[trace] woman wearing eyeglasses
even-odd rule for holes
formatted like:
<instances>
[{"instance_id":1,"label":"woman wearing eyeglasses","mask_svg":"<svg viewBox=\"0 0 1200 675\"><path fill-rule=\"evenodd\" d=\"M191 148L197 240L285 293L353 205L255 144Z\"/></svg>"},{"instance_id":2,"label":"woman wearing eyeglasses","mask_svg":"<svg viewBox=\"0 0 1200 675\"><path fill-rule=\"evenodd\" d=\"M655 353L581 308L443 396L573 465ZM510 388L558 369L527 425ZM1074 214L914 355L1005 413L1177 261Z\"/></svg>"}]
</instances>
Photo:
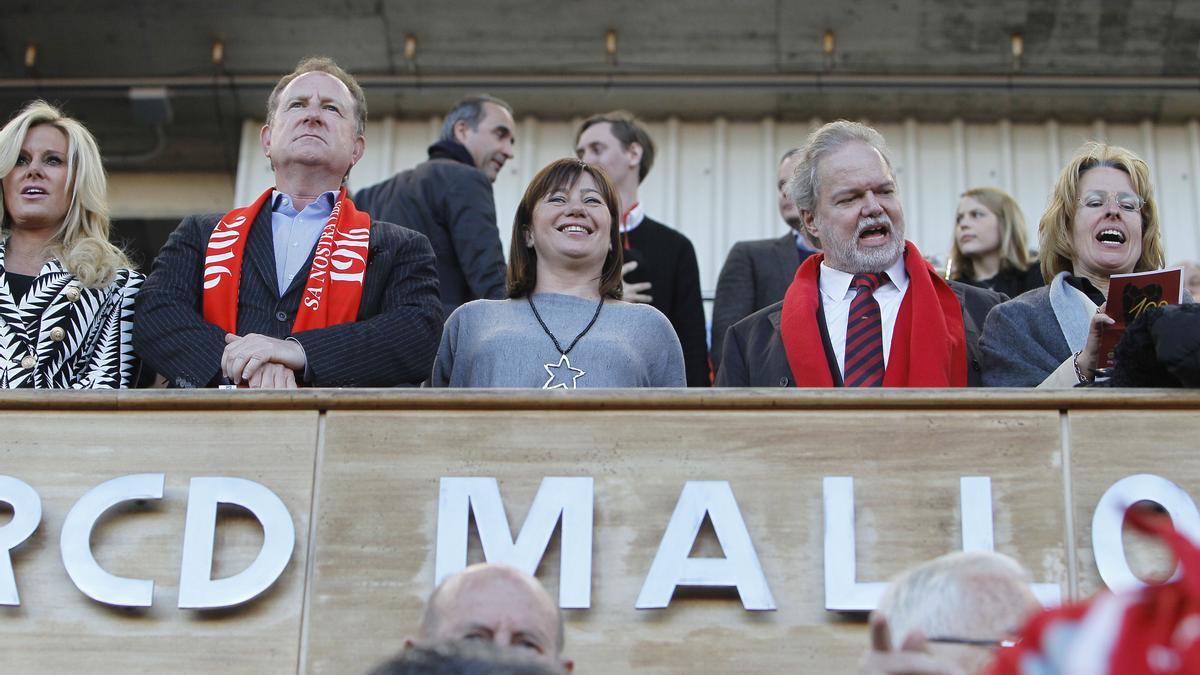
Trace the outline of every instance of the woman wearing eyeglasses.
<instances>
[{"instance_id":1,"label":"woman wearing eyeglasses","mask_svg":"<svg viewBox=\"0 0 1200 675\"><path fill-rule=\"evenodd\" d=\"M1098 361L1101 326L1113 323L1103 312L1110 275L1163 268L1164 258L1157 208L1150 185L1148 164L1127 149L1093 142L1085 145L1059 175L1048 207L1039 224L1041 271L1048 285L993 308L986 319L980 344L983 382L987 386L1028 387L1070 387L1093 380Z\"/></svg>"}]
</instances>

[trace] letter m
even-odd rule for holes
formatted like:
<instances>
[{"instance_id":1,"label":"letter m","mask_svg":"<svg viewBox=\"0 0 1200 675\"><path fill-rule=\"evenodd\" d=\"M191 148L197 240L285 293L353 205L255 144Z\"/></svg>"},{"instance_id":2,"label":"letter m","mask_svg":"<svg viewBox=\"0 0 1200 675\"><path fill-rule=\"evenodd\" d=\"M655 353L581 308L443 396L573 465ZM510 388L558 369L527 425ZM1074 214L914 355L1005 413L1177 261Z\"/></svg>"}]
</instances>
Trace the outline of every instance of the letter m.
<instances>
[{"instance_id":1,"label":"letter m","mask_svg":"<svg viewBox=\"0 0 1200 675\"><path fill-rule=\"evenodd\" d=\"M561 540L559 603L561 608L586 608L590 606L593 512L593 479L589 477L544 477L517 537L513 539L497 480L493 477L444 477L440 479L435 568L435 584L440 585L445 578L465 568L467 561L469 518L473 512L485 561L506 564L534 575L557 525L561 519Z\"/></svg>"}]
</instances>

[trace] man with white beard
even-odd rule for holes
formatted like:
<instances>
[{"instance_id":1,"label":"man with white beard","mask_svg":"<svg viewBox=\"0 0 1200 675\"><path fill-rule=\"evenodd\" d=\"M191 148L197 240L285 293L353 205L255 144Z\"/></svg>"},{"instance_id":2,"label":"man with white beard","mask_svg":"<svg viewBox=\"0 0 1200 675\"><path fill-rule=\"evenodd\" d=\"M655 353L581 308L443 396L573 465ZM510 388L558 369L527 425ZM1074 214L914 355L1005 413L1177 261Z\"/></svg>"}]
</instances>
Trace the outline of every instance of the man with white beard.
<instances>
[{"instance_id":1,"label":"man with white beard","mask_svg":"<svg viewBox=\"0 0 1200 675\"><path fill-rule=\"evenodd\" d=\"M878 387L954 387L979 385L978 336L988 309L1006 299L1002 294L942 280L912 243L904 240L904 219L895 179L882 136L871 127L843 120L826 124L809 135L789 189L808 230L822 242L824 252L806 259L782 300L733 325L725 339L717 386Z\"/></svg>"}]
</instances>

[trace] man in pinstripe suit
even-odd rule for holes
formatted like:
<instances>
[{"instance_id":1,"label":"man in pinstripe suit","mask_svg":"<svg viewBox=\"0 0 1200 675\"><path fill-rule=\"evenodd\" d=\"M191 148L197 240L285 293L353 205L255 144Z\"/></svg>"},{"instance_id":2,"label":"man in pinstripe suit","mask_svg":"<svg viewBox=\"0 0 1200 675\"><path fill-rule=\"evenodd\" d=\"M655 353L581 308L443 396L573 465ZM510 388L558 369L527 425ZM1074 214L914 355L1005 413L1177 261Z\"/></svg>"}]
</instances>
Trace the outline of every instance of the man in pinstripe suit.
<instances>
[{"instance_id":1,"label":"man in pinstripe suit","mask_svg":"<svg viewBox=\"0 0 1200 675\"><path fill-rule=\"evenodd\" d=\"M227 383L259 388L293 388L300 382L316 386L389 386L415 384L429 376L442 322L434 257L426 237L390 223L369 221L369 216L354 209L343 189L344 179L363 153L366 106L362 91L353 78L328 58L305 59L277 84L268 101L261 143L275 173L276 185L248 208L186 218L163 247L139 298L134 343L138 353L174 387L204 387Z\"/></svg>"}]
</instances>

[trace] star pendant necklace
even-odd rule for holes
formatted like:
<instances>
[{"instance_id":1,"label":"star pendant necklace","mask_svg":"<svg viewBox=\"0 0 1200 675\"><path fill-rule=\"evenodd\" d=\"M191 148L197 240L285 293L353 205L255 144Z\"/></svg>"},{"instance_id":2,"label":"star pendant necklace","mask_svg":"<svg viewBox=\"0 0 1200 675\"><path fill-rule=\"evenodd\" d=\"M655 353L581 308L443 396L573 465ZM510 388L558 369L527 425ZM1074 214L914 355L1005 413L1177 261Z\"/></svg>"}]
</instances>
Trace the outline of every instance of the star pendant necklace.
<instances>
[{"instance_id":1,"label":"star pendant necklace","mask_svg":"<svg viewBox=\"0 0 1200 675\"><path fill-rule=\"evenodd\" d=\"M552 341L556 349L561 355L560 361L556 364L547 363L543 366L549 377L542 387L543 389L568 388L572 389L577 388L576 381L586 374L584 370L572 366L568 358L568 354L585 334L594 326L604 302L603 295L599 301L592 317L587 325L564 350L554 334L550 330L540 315L532 299L532 294L526 296L529 305L541 328ZM562 368L566 368L566 376L563 381L555 383ZM570 378L570 385L565 381L566 378Z\"/></svg>"}]
</instances>

